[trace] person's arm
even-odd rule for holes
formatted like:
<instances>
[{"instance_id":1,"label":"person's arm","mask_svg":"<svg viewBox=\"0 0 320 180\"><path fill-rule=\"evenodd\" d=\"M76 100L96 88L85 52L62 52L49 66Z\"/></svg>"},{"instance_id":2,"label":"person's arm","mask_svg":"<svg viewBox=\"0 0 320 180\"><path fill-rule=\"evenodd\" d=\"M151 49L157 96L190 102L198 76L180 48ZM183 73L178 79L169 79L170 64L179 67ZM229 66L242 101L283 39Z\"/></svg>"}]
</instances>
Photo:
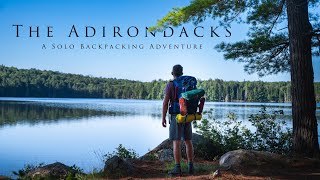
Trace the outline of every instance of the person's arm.
<instances>
[{"instance_id":1,"label":"person's arm","mask_svg":"<svg viewBox=\"0 0 320 180\"><path fill-rule=\"evenodd\" d=\"M166 120L166 116L169 104L171 93L172 95L171 91L172 93L172 84L171 82L167 84L165 88L164 93L165 94L163 102L162 117L162 126L165 127L166 127L167 123Z\"/></svg>"},{"instance_id":2,"label":"person's arm","mask_svg":"<svg viewBox=\"0 0 320 180\"><path fill-rule=\"evenodd\" d=\"M165 93L165 96L163 102L162 118L162 126L165 127L166 127L166 116L168 108L169 101L170 97L169 93Z\"/></svg>"}]
</instances>

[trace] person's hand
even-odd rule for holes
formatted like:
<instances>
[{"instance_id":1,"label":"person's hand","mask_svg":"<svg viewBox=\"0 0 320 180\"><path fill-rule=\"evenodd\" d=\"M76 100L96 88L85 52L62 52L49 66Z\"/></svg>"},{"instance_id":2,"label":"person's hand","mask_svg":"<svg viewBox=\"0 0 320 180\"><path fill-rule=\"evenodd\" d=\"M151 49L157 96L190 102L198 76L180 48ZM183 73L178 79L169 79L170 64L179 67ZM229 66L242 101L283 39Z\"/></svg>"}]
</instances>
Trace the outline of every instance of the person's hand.
<instances>
[{"instance_id":1,"label":"person's hand","mask_svg":"<svg viewBox=\"0 0 320 180\"><path fill-rule=\"evenodd\" d=\"M163 118L162 121L162 126L165 127L166 127L167 121L166 123L166 118Z\"/></svg>"}]
</instances>

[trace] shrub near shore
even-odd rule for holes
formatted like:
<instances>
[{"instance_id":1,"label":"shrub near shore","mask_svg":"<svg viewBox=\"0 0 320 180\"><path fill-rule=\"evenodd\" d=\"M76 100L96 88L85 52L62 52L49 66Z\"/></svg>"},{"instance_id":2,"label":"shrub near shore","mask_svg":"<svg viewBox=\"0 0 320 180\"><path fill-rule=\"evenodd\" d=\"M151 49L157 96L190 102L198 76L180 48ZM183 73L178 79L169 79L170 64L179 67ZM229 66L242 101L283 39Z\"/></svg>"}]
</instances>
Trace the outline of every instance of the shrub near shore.
<instances>
[{"instance_id":1,"label":"shrub near shore","mask_svg":"<svg viewBox=\"0 0 320 180\"><path fill-rule=\"evenodd\" d=\"M221 155L229 151L239 149L256 150L282 154L287 154L290 152L292 145L292 128L287 127L287 122L280 118L283 118L284 114L282 110L268 112L265 106L263 106L258 114L253 114L249 116L248 120L251 124L253 128L253 132L242 123L244 122L237 120L236 114L232 113L228 113L227 120L221 121L213 118L212 110L205 112L206 118L205 118L199 122L194 121L194 125L197 129L197 132L214 142L218 149L219 154Z\"/></svg>"}]
</instances>

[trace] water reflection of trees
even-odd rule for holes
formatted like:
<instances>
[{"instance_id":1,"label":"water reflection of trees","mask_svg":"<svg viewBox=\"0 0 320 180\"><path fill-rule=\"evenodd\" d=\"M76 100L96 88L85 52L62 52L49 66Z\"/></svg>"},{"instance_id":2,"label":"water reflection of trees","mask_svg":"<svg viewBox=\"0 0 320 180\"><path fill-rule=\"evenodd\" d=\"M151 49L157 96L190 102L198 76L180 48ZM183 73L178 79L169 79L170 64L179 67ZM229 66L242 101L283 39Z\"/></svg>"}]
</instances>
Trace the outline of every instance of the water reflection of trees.
<instances>
[{"instance_id":1,"label":"water reflection of trees","mask_svg":"<svg viewBox=\"0 0 320 180\"><path fill-rule=\"evenodd\" d=\"M76 104L54 103L32 102L4 101L0 101L0 127L6 125L14 125L19 123L22 124L24 123L32 125L42 122L43 123L52 123L60 121L65 121L76 120L94 117L107 116L125 116L141 114L141 112L128 108L128 107L123 109L119 108L112 111L108 110L104 110L105 108L99 105L94 107L81 104ZM237 115L239 119L246 120L250 114L254 114L258 112L250 112L252 111L245 112L238 110L240 109L234 111L227 108L224 110L222 105L214 105L208 104L208 108L213 110L214 119L225 119L228 112L233 112ZM276 106L271 108L288 110L283 117L284 120L292 120L291 114L290 107L280 107ZM157 110L158 111L144 112L145 114L157 119L161 118L161 112ZM320 119L320 111L318 106L317 114L318 122ZM256 106L252 107L245 107L248 108L256 108Z\"/></svg>"},{"instance_id":2,"label":"water reflection of trees","mask_svg":"<svg viewBox=\"0 0 320 180\"><path fill-rule=\"evenodd\" d=\"M128 115L131 113L125 112L107 111L91 109L87 108L76 108L57 106L51 106L47 104L32 103L3 101L0 101L0 126L9 125L13 125L21 123L27 123L32 125L41 122L57 122L63 120L74 120L92 117L107 116L123 116Z\"/></svg>"}]
</instances>

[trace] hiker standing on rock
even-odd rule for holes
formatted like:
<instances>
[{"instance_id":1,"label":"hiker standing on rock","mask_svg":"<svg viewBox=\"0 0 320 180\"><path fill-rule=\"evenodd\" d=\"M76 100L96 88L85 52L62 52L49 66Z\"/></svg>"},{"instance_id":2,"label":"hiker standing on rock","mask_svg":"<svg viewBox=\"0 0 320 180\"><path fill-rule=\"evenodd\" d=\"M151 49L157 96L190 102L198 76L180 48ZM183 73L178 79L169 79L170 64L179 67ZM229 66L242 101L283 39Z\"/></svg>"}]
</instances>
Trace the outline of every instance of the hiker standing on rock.
<instances>
[{"instance_id":1,"label":"hiker standing on rock","mask_svg":"<svg viewBox=\"0 0 320 180\"><path fill-rule=\"evenodd\" d=\"M186 150L188 162L188 174L194 174L193 160L193 156L192 133L192 127L191 122L179 123L176 120L176 116L180 113L179 108L179 101L178 97L179 91L179 85L181 80L187 81L191 78L196 83L195 77L187 76L183 76L183 67L180 65L175 65L172 69L172 73L174 80L169 82L166 86L164 91L165 95L163 103L162 120L162 126L165 127L167 126L166 116L169 104L170 104L169 111L170 116L169 123L170 124L169 131L169 139L173 141L173 151L175 163L175 167L170 171L169 170L169 175L181 175L181 164L180 166L181 158L181 140L184 140L186 146Z\"/></svg>"}]
</instances>

